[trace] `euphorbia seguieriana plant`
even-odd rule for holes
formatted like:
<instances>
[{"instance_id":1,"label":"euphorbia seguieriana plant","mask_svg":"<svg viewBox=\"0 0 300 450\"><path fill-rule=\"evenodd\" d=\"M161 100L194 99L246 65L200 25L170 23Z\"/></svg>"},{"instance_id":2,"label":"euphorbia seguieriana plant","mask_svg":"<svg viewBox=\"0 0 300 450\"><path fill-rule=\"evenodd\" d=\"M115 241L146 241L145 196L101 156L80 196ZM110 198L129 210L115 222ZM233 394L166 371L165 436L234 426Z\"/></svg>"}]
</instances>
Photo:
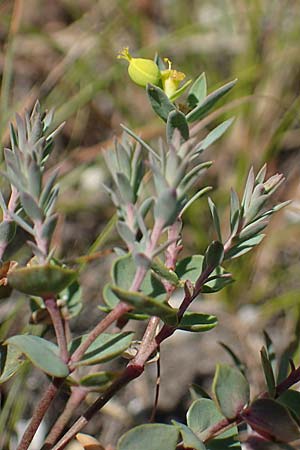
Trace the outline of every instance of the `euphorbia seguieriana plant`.
<instances>
[{"instance_id":1,"label":"euphorbia seguieriana plant","mask_svg":"<svg viewBox=\"0 0 300 450\"><path fill-rule=\"evenodd\" d=\"M265 166L256 174L250 169L242 196L231 190L229 227L221 226L216 206L209 197L208 204L215 232L215 238L203 253L181 257L184 240L184 214L191 204L205 195L212 188L204 185L204 177L212 162L204 159L206 149L223 135L234 120L228 119L208 133L200 120L207 116L221 98L232 89L236 81L231 81L208 95L205 74L181 86L184 74L172 69L170 60L133 58L126 48L120 55L128 60L130 78L145 89L150 104L164 124L166 138L153 147L125 126L123 135L104 156L112 178L111 186L105 188L116 208L116 227L122 243L115 253L110 282L103 287L101 308L105 315L99 311L99 321L91 331L81 336L72 335L69 325L71 318L79 314L83 302L78 277L80 267L67 267L57 259L51 240L58 218L54 208L59 192L56 172L51 176L44 176L47 159L52 150L54 137L59 130L50 133L53 112L43 114L37 102L31 114L16 117L16 124L11 127L11 148L4 151L5 166L1 172L8 186L0 196L3 217L0 225L1 281L0 293L2 298L9 298L13 289L28 297L28 315L34 323L42 324L37 333L9 336L2 344L2 371L0 381L4 383L17 374L22 365L30 363L48 377L49 383L33 412L32 418L18 445L18 450L27 450L38 428L59 389L68 388L69 397L64 410L45 437L43 449L62 450L76 435L84 448L102 449L101 444L93 438L79 433L110 399L131 381L143 374L148 362L156 356L160 346L178 330L193 333L207 332L218 324L215 316L193 311L193 303L201 301L201 296L219 291L233 281L228 269L231 259L240 257L258 245L264 237L263 231L274 213L287 203L270 206L270 199L284 179L280 173L267 178ZM147 424L132 428L119 439L116 450L241 449L240 427L246 423L249 431L241 436L247 449L293 449L293 442L300 438L300 422L299 393L291 388L300 378L300 369L291 364L291 371L281 362L279 374L275 372L270 338L266 335L266 347L261 350L262 365L266 380L266 391L251 400L244 367L232 351L234 367L223 364L217 366L210 396L198 387L193 387L193 401L187 413L187 423ZM31 253L26 262L9 258L13 244L22 234ZM105 370L105 362L126 354L132 356L120 371ZM74 417L77 408L90 392L99 392L98 397L79 418ZM144 321L144 335L135 337L133 332L122 331L125 324L133 320ZM45 338L45 331L52 327L56 337L55 343ZM172 307L172 295L181 296L179 308ZM179 105L173 101L184 92L188 95ZM111 325L119 328L118 332L108 332Z\"/></svg>"}]
</instances>

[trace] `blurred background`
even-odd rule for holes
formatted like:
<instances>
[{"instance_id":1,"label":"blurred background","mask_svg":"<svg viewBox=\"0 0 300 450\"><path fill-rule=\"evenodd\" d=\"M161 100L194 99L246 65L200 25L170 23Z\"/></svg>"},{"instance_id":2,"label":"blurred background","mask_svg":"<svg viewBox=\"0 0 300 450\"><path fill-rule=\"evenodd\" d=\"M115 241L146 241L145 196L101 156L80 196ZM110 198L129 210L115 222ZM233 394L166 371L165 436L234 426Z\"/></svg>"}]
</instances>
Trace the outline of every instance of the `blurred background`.
<instances>
[{"instance_id":1,"label":"blurred background","mask_svg":"<svg viewBox=\"0 0 300 450\"><path fill-rule=\"evenodd\" d=\"M278 351L282 351L297 330L300 295L299 258L300 148L300 0L71 0L0 0L0 140L3 147L8 145L8 123L14 120L14 115L32 107L38 97L44 108L56 108L55 125L66 120L65 128L56 140L56 148L49 166L60 168L62 194L58 205L63 221L55 238L59 254L66 259L87 253L114 211L100 184L108 177L102 158L120 132L120 123L126 124L147 140L157 140L163 133L163 124L153 115L144 91L129 80L125 63L115 58L119 50L127 45L134 56L153 58L156 52L173 61L173 67L195 79L202 71L206 73L209 92L228 81L239 78L236 86L210 117L207 126L208 130L227 118L235 116L234 124L221 140L208 150L207 158L216 161L204 183L215 186L212 194L227 230L230 187L242 193L248 169L253 165L256 171L267 161L269 175L280 171L286 176L286 182L278 194L278 201L292 199L293 203L273 219L265 239L256 251L243 257L228 267L237 281L217 295L203 299L200 309L219 315L220 327L200 338L178 333L162 353L162 387L157 420L182 419L188 400L187 393L189 383L207 384L211 378L216 361L229 359L216 341L220 340L233 347L249 367L249 377L255 384L254 391L263 386L263 378L258 365L263 329L268 329ZM114 442L128 426L146 419L154 397L155 368L148 371L142 381L136 382L91 425L91 432L102 437L104 443ZM2 386L3 407L0 417L0 436L7 427L15 430L22 412L28 418L42 382L33 375L28 382L27 390L21 389L22 381L13 381L7 386ZM85 315L73 323L74 332L84 332L96 317L90 310L101 303L101 288L108 277L110 257L99 259L88 265L82 276ZM213 236L213 232L207 202L200 198L187 213L184 234L185 254L202 253ZM15 303L2 302L0 334L1 340L24 325L29 315L24 298ZM8 393L20 394L20 403L16 408ZM182 369L174 381L171 376L178 366Z\"/></svg>"}]
</instances>

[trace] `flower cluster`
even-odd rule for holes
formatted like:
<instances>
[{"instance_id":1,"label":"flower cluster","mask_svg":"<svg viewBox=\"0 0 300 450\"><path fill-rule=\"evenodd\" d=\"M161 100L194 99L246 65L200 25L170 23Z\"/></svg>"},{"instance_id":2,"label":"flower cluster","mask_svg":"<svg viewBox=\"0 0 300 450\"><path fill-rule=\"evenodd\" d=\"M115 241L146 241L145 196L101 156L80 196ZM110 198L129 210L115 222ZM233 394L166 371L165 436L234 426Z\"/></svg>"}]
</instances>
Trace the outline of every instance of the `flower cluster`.
<instances>
[{"instance_id":1,"label":"flower cluster","mask_svg":"<svg viewBox=\"0 0 300 450\"><path fill-rule=\"evenodd\" d=\"M182 72L172 69L172 62L167 58L157 61L141 58L133 58L129 52L128 46L118 54L118 59L124 59L129 62L128 71L129 75L133 82L142 87L145 87L149 84L161 87L169 99L173 101L184 92L191 82L191 80L188 81L181 86L181 82L185 79L186 75ZM167 68L165 65L166 62Z\"/></svg>"}]
</instances>

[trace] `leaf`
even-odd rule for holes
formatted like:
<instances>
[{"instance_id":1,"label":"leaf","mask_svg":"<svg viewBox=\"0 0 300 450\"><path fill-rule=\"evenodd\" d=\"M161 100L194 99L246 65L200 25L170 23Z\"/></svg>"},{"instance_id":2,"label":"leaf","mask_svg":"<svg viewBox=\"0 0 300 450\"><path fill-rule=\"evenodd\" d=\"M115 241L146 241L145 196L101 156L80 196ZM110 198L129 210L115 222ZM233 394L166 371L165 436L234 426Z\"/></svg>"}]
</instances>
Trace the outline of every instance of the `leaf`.
<instances>
[{"instance_id":1,"label":"leaf","mask_svg":"<svg viewBox=\"0 0 300 450\"><path fill-rule=\"evenodd\" d=\"M116 286L110 286L112 292L116 294L120 300L125 302L129 304L134 307L135 311L139 313L146 314L159 317L166 323L173 326L177 324L177 311L165 303L160 301L156 299L145 295L139 292L127 291Z\"/></svg>"},{"instance_id":2,"label":"leaf","mask_svg":"<svg viewBox=\"0 0 300 450\"><path fill-rule=\"evenodd\" d=\"M300 430L287 408L273 399L261 398L254 401L247 410L241 413L241 417L259 434L269 439L275 439L284 442L289 442L300 438Z\"/></svg>"},{"instance_id":3,"label":"leaf","mask_svg":"<svg viewBox=\"0 0 300 450\"><path fill-rule=\"evenodd\" d=\"M236 192L232 189L231 188L230 207L230 228L232 235L235 235L237 231L239 226L241 213L240 210L240 205L239 198Z\"/></svg>"},{"instance_id":4,"label":"leaf","mask_svg":"<svg viewBox=\"0 0 300 450\"><path fill-rule=\"evenodd\" d=\"M160 160L160 157L155 152L144 140L131 130L124 125L122 124L120 124L121 128L128 134L132 137L139 143L141 144L141 146L145 148L155 159Z\"/></svg>"},{"instance_id":5,"label":"leaf","mask_svg":"<svg viewBox=\"0 0 300 450\"><path fill-rule=\"evenodd\" d=\"M175 106L169 99L162 89L154 85L148 84L146 90L152 107L155 113L163 120L167 123L168 116L170 112L176 110Z\"/></svg>"},{"instance_id":6,"label":"leaf","mask_svg":"<svg viewBox=\"0 0 300 450\"><path fill-rule=\"evenodd\" d=\"M9 380L19 369L23 364L25 362L21 351L17 347L10 345L12 346L1 345L0 350L0 356L1 370L0 383L3 383Z\"/></svg>"},{"instance_id":7,"label":"leaf","mask_svg":"<svg viewBox=\"0 0 300 450\"><path fill-rule=\"evenodd\" d=\"M116 175L117 183L120 194L125 204L130 203L135 203L136 200L129 180L123 173L118 172Z\"/></svg>"},{"instance_id":8,"label":"leaf","mask_svg":"<svg viewBox=\"0 0 300 450\"><path fill-rule=\"evenodd\" d=\"M48 241L50 241L52 237L54 231L56 227L58 220L59 217L58 214L55 214L48 216L44 222L42 227L42 231L41 236Z\"/></svg>"},{"instance_id":9,"label":"leaf","mask_svg":"<svg viewBox=\"0 0 300 450\"><path fill-rule=\"evenodd\" d=\"M30 266L13 270L8 273L8 283L15 289L21 292L31 295L46 296L50 294L55 294L60 292L70 284L76 278L77 274L76 270L67 269L56 265L48 264L47 265L35 266Z\"/></svg>"},{"instance_id":10,"label":"leaf","mask_svg":"<svg viewBox=\"0 0 300 450\"><path fill-rule=\"evenodd\" d=\"M37 336L27 335L16 335L9 338L5 341L6 345L15 347L27 357L32 363L35 366L47 374L59 378L64 378L68 376L69 372L68 366L59 358L59 349L55 344Z\"/></svg>"},{"instance_id":11,"label":"leaf","mask_svg":"<svg viewBox=\"0 0 300 450\"><path fill-rule=\"evenodd\" d=\"M224 248L222 243L218 241L213 241L208 247L204 256L204 259L203 263L202 272L207 268L212 268L217 267L222 263L224 256Z\"/></svg>"},{"instance_id":12,"label":"leaf","mask_svg":"<svg viewBox=\"0 0 300 450\"><path fill-rule=\"evenodd\" d=\"M269 335L266 331L267 330L263 330L264 339L267 353L267 355L271 363L273 370L274 372L276 368L276 356L274 346L272 341Z\"/></svg>"},{"instance_id":13,"label":"leaf","mask_svg":"<svg viewBox=\"0 0 300 450\"><path fill-rule=\"evenodd\" d=\"M42 173L41 169L37 163L33 160L31 160L29 165L28 168L28 178L30 179L29 188L30 193L34 198L39 199L41 193L42 179Z\"/></svg>"},{"instance_id":14,"label":"leaf","mask_svg":"<svg viewBox=\"0 0 300 450\"><path fill-rule=\"evenodd\" d=\"M203 442L194 434L192 430L185 425L178 422L174 420L172 420L172 424L179 430L183 443L183 447L185 448L197 450L206 450L206 448Z\"/></svg>"},{"instance_id":15,"label":"leaf","mask_svg":"<svg viewBox=\"0 0 300 450\"><path fill-rule=\"evenodd\" d=\"M35 236L35 233L32 227L23 219L17 214L11 212L10 214L12 218L17 224L18 225L22 228L28 233L33 236Z\"/></svg>"},{"instance_id":16,"label":"leaf","mask_svg":"<svg viewBox=\"0 0 300 450\"><path fill-rule=\"evenodd\" d=\"M167 142L171 144L174 134L175 130L178 130L183 141L187 141L189 138L189 127L185 116L182 112L175 110L169 113L167 120L166 130Z\"/></svg>"},{"instance_id":17,"label":"leaf","mask_svg":"<svg viewBox=\"0 0 300 450\"><path fill-rule=\"evenodd\" d=\"M195 108L199 103L202 103L207 95L207 85L205 73L203 72L195 81L191 87L187 99L188 106L191 108Z\"/></svg>"},{"instance_id":18,"label":"leaf","mask_svg":"<svg viewBox=\"0 0 300 450\"><path fill-rule=\"evenodd\" d=\"M179 286L179 280L177 274L172 270L167 268L161 260L161 259L157 257L151 261L151 269L158 275L162 278L166 280L174 286Z\"/></svg>"},{"instance_id":19,"label":"leaf","mask_svg":"<svg viewBox=\"0 0 300 450\"><path fill-rule=\"evenodd\" d=\"M192 80L188 80L173 93L170 97L170 101L174 102L174 101L184 93L188 87L192 82Z\"/></svg>"},{"instance_id":20,"label":"leaf","mask_svg":"<svg viewBox=\"0 0 300 450\"><path fill-rule=\"evenodd\" d=\"M101 389L106 388L108 384L109 384L116 379L119 374L118 372L106 371L102 371L100 372L92 373L84 376L81 378L79 382L81 386L97 389Z\"/></svg>"},{"instance_id":21,"label":"leaf","mask_svg":"<svg viewBox=\"0 0 300 450\"><path fill-rule=\"evenodd\" d=\"M299 424L300 421L300 392L297 391L292 389L288 389L280 395L277 399L278 402L288 408L288 409Z\"/></svg>"},{"instance_id":22,"label":"leaf","mask_svg":"<svg viewBox=\"0 0 300 450\"><path fill-rule=\"evenodd\" d=\"M197 151L205 150L221 137L227 130L230 127L234 120L234 118L230 118L219 125L208 134L201 142L197 147Z\"/></svg>"},{"instance_id":23,"label":"leaf","mask_svg":"<svg viewBox=\"0 0 300 450\"><path fill-rule=\"evenodd\" d=\"M130 289L136 270L136 264L131 254L127 254L116 259L113 263L111 277L114 284L126 290ZM146 295L151 297L155 297L157 301L163 302L166 297L166 292L162 283L149 271L148 271L144 279L140 288L140 291ZM103 293L103 297L106 304L112 309L119 303L118 297L113 293L108 284L104 286ZM145 320L149 315L141 314L136 314L130 313L129 317L139 320Z\"/></svg>"},{"instance_id":24,"label":"leaf","mask_svg":"<svg viewBox=\"0 0 300 450\"><path fill-rule=\"evenodd\" d=\"M243 229L239 234L239 239L244 240L242 241L247 240L259 234L259 233L265 229L268 224L268 220L266 219L259 218L259 219L251 223L244 228Z\"/></svg>"},{"instance_id":25,"label":"leaf","mask_svg":"<svg viewBox=\"0 0 300 450\"><path fill-rule=\"evenodd\" d=\"M31 195L25 192L21 192L20 196L21 202L22 205L27 215L33 222L38 221L42 221L43 219L43 215L42 211L35 200L34 199Z\"/></svg>"},{"instance_id":26,"label":"leaf","mask_svg":"<svg viewBox=\"0 0 300 450\"><path fill-rule=\"evenodd\" d=\"M260 352L261 357L261 361L263 369L266 382L269 394L271 398L274 398L276 393L276 388L275 377L273 371L273 369L266 350L263 346Z\"/></svg>"},{"instance_id":27,"label":"leaf","mask_svg":"<svg viewBox=\"0 0 300 450\"><path fill-rule=\"evenodd\" d=\"M256 246L261 243L261 242L265 236L265 234L260 234L251 238L236 244L230 250L226 252L224 259L224 260L231 259L238 257L246 253L252 249Z\"/></svg>"},{"instance_id":28,"label":"leaf","mask_svg":"<svg viewBox=\"0 0 300 450\"><path fill-rule=\"evenodd\" d=\"M208 331L216 327L218 323L218 321L216 317L212 315L198 313L186 311L184 314L179 324L178 329L193 332L203 332Z\"/></svg>"},{"instance_id":29,"label":"leaf","mask_svg":"<svg viewBox=\"0 0 300 450\"><path fill-rule=\"evenodd\" d=\"M122 436L118 441L117 450L174 450L176 449L179 432L177 428L173 426L161 424L144 424L133 428Z\"/></svg>"},{"instance_id":30,"label":"leaf","mask_svg":"<svg viewBox=\"0 0 300 450\"><path fill-rule=\"evenodd\" d=\"M200 398L202 399L195 400L190 407L187 413L187 424L200 440L206 441L210 434L210 429L220 422L224 420L224 424L228 424L228 422L226 419L217 408L215 404L212 400L205 398ZM233 428L231 428L219 435L217 439L225 439L237 435L237 427L233 426Z\"/></svg>"},{"instance_id":31,"label":"leaf","mask_svg":"<svg viewBox=\"0 0 300 450\"><path fill-rule=\"evenodd\" d=\"M99 310L106 312L110 312L120 301L118 297L113 293L111 289L111 285L108 283L104 286L103 291L103 297L104 301L107 306L99 306ZM135 312L131 312L124 315L124 317L128 319L139 320L145 320L149 318L148 314L137 313Z\"/></svg>"},{"instance_id":32,"label":"leaf","mask_svg":"<svg viewBox=\"0 0 300 450\"><path fill-rule=\"evenodd\" d=\"M218 364L216 370L213 382L212 390L218 406L226 418L230 419L234 419L237 415L245 406L249 402L250 392L249 383L243 375L237 368L233 368L225 364Z\"/></svg>"},{"instance_id":33,"label":"leaf","mask_svg":"<svg viewBox=\"0 0 300 450\"><path fill-rule=\"evenodd\" d=\"M124 221L119 220L117 223L116 227L119 234L123 241L127 243L132 244L136 241L136 237L135 235L129 227Z\"/></svg>"},{"instance_id":34,"label":"leaf","mask_svg":"<svg viewBox=\"0 0 300 450\"><path fill-rule=\"evenodd\" d=\"M187 280L191 281L192 283L196 282L202 272L202 269L204 257L203 255L193 255L193 256L185 258L181 260L177 263L175 272L182 281ZM207 282L203 287L201 291L203 293L210 293L217 292L222 289L228 284L232 282L232 279L228 278L221 278L222 274L223 275L229 274L222 267L218 267L212 272L211 277L216 276L220 277Z\"/></svg>"},{"instance_id":35,"label":"leaf","mask_svg":"<svg viewBox=\"0 0 300 450\"><path fill-rule=\"evenodd\" d=\"M186 117L189 122L193 122L200 119L206 115L206 113L210 111L218 101L220 99L228 92L231 90L236 83L237 80L233 80L216 90L210 94L204 99L202 103L198 104L193 110L188 113Z\"/></svg>"},{"instance_id":36,"label":"leaf","mask_svg":"<svg viewBox=\"0 0 300 450\"><path fill-rule=\"evenodd\" d=\"M121 354L130 346L134 333L132 332L121 332L113 334L105 333L98 336L92 344L88 348L83 356L80 361L76 362L76 366L84 366L93 365L109 361L117 356ZM80 344L86 340L87 335L83 335L74 339L70 346L70 353L73 354Z\"/></svg>"},{"instance_id":37,"label":"leaf","mask_svg":"<svg viewBox=\"0 0 300 450\"><path fill-rule=\"evenodd\" d=\"M219 216L217 210L217 209L214 203L209 196L208 201L208 202L210 210L212 217L215 230L217 235L217 239L221 242L222 242L222 238L221 231Z\"/></svg>"},{"instance_id":38,"label":"leaf","mask_svg":"<svg viewBox=\"0 0 300 450\"><path fill-rule=\"evenodd\" d=\"M176 218L179 213L179 205L177 200L176 189L170 188L162 191L159 195L155 203L154 208L154 216L155 220L159 220L162 221L164 227L173 224Z\"/></svg>"},{"instance_id":39,"label":"leaf","mask_svg":"<svg viewBox=\"0 0 300 450\"><path fill-rule=\"evenodd\" d=\"M16 226L15 222L9 220L5 220L0 223L0 242L2 242L7 244L12 241L12 240L15 236L16 230Z\"/></svg>"}]
</instances>

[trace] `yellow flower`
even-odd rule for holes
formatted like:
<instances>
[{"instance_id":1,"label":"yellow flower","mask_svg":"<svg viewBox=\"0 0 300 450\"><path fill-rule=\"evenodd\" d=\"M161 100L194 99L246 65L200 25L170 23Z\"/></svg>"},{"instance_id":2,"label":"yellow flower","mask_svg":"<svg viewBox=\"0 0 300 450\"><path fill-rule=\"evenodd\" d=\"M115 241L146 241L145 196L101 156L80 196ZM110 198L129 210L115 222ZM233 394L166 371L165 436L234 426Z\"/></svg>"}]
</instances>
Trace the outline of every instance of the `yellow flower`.
<instances>
[{"instance_id":1,"label":"yellow flower","mask_svg":"<svg viewBox=\"0 0 300 450\"><path fill-rule=\"evenodd\" d=\"M175 94L178 89L181 82L185 79L186 75L182 72L180 72L171 68L172 64L170 60L168 58L164 58L164 60L168 65L168 69L161 71L161 77L162 81L163 89L167 96L170 98Z\"/></svg>"},{"instance_id":2,"label":"yellow flower","mask_svg":"<svg viewBox=\"0 0 300 450\"><path fill-rule=\"evenodd\" d=\"M133 58L130 54L128 48L125 48L119 53L118 58L127 60L129 62L128 71L130 77L138 86L146 87L149 82L154 85L158 85L161 76L160 71L158 67L153 60L141 58Z\"/></svg>"}]
</instances>

